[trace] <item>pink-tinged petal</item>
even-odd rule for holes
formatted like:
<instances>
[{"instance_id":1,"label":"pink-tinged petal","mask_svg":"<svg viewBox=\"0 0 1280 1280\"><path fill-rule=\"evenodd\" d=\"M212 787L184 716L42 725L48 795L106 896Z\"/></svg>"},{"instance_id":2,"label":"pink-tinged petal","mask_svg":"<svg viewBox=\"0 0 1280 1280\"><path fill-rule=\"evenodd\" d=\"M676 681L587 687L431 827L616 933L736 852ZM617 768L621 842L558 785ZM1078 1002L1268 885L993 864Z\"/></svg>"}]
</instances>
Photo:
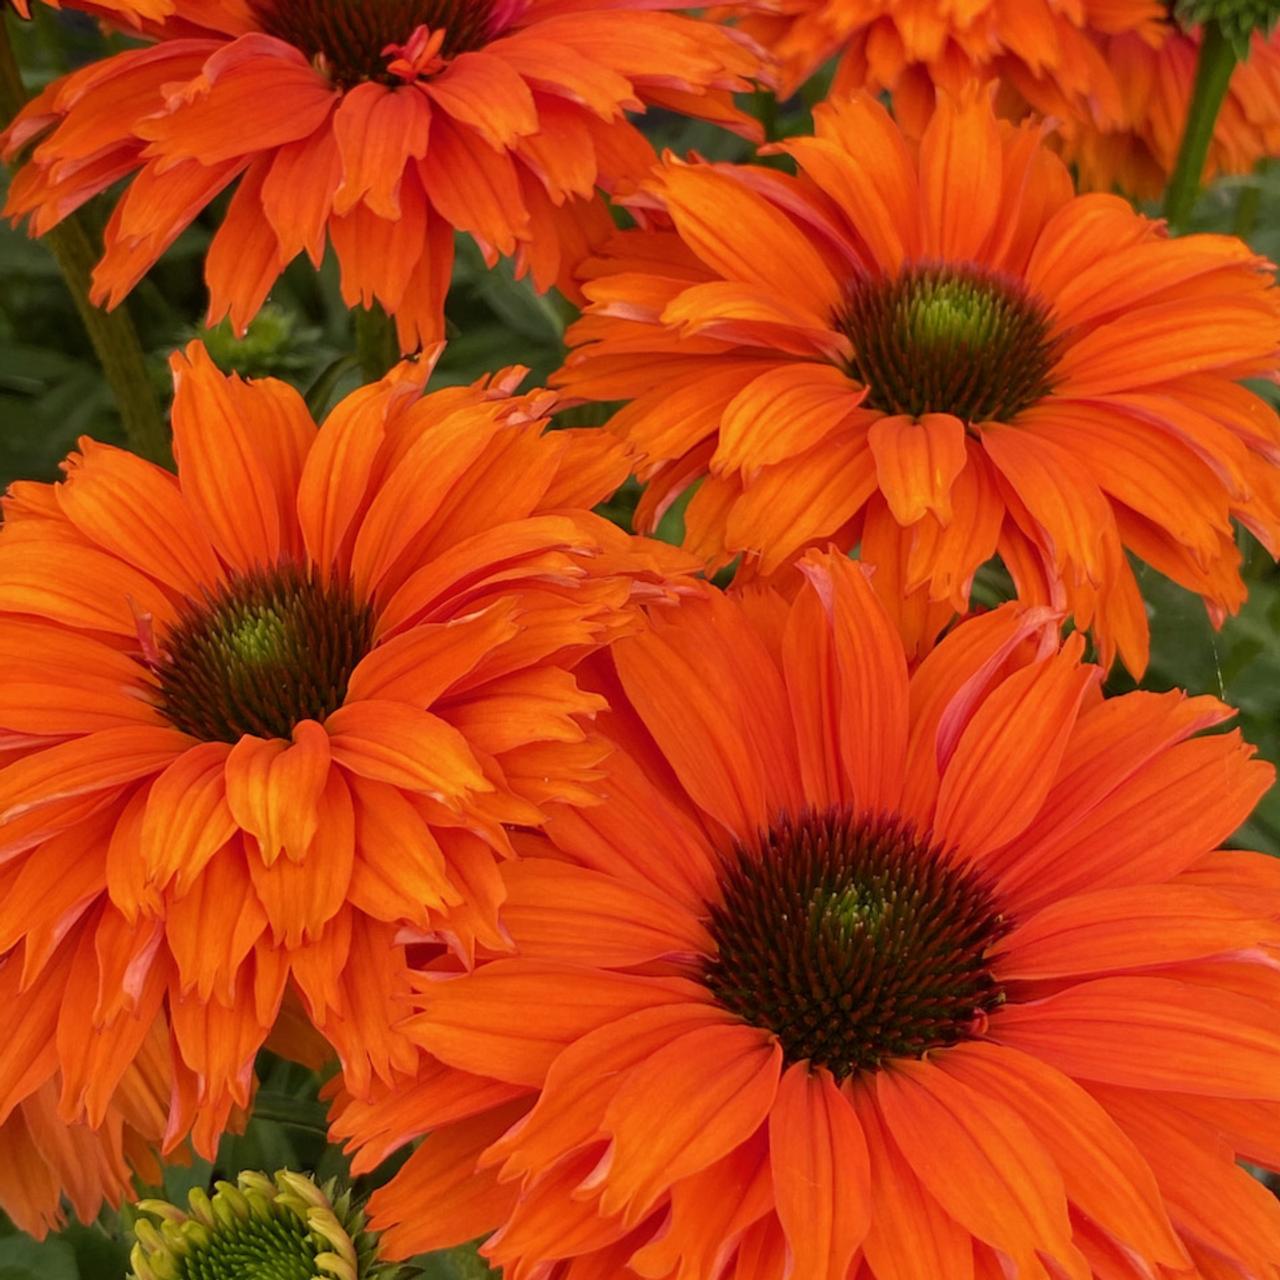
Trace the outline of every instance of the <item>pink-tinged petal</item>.
<instances>
[{"instance_id":1,"label":"pink-tinged petal","mask_svg":"<svg viewBox=\"0 0 1280 1280\"><path fill-rule=\"evenodd\" d=\"M225 763L227 805L238 826L256 840L259 854L269 866L283 853L294 862L303 860L318 828L320 800L328 777L331 756L329 736L318 722L306 719L294 728L291 741L244 736L232 749Z\"/></svg>"},{"instance_id":2,"label":"pink-tinged petal","mask_svg":"<svg viewBox=\"0 0 1280 1280\"><path fill-rule=\"evenodd\" d=\"M871 1218L870 1173L867 1144L854 1109L825 1067L812 1071L808 1062L795 1063L784 1073L769 1118L770 1159L777 1211L794 1260L794 1274L818 1280L846 1280L853 1257L865 1239Z\"/></svg>"},{"instance_id":3,"label":"pink-tinged petal","mask_svg":"<svg viewBox=\"0 0 1280 1280\"><path fill-rule=\"evenodd\" d=\"M965 464L967 453L965 428L960 419L946 413L925 413L917 420L902 416L882 417L873 422L868 433L868 442L876 461L879 486L895 519L904 526L914 524L931 512L945 525L952 519L951 490Z\"/></svg>"},{"instance_id":4,"label":"pink-tinged petal","mask_svg":"<svg viewBox=\"0 0 1280 1280\"><path fill-rule=\"evenodd\" d=\"M1098 668L1080 664L1081 640L1073 636L1059 654L1015 672L990 694L966 726L941 781L934 830L935 837L958 848L965 857L979 858L1014 838L1030 824L1053 784L1083 696L1101 678Z\"/></svg>"}]
</instances>

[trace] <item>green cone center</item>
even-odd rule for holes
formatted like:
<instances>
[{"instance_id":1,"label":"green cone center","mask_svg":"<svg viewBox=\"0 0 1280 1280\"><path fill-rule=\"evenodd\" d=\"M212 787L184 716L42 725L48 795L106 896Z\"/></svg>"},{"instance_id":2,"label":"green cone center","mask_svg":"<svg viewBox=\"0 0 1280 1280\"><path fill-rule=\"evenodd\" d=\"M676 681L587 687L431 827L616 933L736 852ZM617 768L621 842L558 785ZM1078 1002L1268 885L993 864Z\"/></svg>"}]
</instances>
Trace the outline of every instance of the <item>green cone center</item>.
<instances>
[{"instance_id":1,"label":"green cone center","mask_svg":"<svg viewBox=\"0 0 1280 1280\"><path fill-rule=\"evenodd\" d=\"M1013 279L972 266L915 264L893 277L859 279L851 285L837 323L849 337L853 350L849 373L868 387L866 406L893 415L952 414L967 423L1009 420L1051 391L1057 353L1048 308Z\"/></svg>"},{"instance_id":2,"label":"green cone center","mask_svg":"<svg viewBox=\"0 0 1280 1280\"><path fill-rule=\"evenodd\" d=\"M893 1058L912 1058L972 1036L986 1014L1004 999L984 957L1009 926L998 911L991 888L978 873L953 863L938 846L918 837L911 827L894 818L856 818L844 809L781 819L752 846L741 846L720 881L721 897L708 907L716 954L704 967L703 979L724 1008L778 1036L787 1061L827 1066L838 1079L877 1068Z\"/></svg>"},{"instance_id":3,"label":"green cone center","mask_svg":"<svg viewBox=\"0 0 1280 1280\"><path fill-rule=\"evenodd\" d=\"M285 565L233 577L219 591L184 603L178 623L165 639L153 671L161 711L177 727L199 739L234 743L246 735L287 738L302 719L323 720L343 703L352 671L371 646L373 625L371 608L358 602L346 584L322 582L300 566Z\"/></svg>"}]
</instances>

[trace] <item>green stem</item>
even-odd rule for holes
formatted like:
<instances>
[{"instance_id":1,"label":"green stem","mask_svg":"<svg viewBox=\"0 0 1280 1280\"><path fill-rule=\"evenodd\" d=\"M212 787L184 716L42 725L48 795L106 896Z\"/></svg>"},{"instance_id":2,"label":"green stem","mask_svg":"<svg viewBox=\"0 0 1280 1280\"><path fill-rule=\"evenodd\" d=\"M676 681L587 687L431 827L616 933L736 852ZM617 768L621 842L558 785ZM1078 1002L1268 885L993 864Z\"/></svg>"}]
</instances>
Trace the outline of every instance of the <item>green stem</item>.
<instances>
[{"instance_id":1,"label":"green stem","mask_svg":"<svg viewBox=\"0 0 1280 1280\"><path fill-rule=\"evenodd\" d=\"M395 324L382 307L376 301L372 308L355 311L355 330L357 354L363 378L366 383L379 381L401 358Z\"/></svg>"},{"instance_id":2,"label":"green stem","mask_svg":"<svg viewBox=\"0 0 1280 1280\"><path fill-rule=\"evenodd\" d=\"M1174 230L1184 226L1197 197L1216 121L1237 61L1235 50L1217 22L1211 21L1204 24L1191 102L1175 167L1166 193L1164 215Z\"/></svg>"},{"instance_id":3,"label":"green stem","mask_svg":"<svg viewBox=\"0 0 1280 1280\"><path fill-rule=\"evenodd\" d=\"M1242 188L1238 199L1232 233L1246 241L1255 229L1261 200L1261 173L1255 173L1256 181Z\"/></svg>"},{"instance_id":4,"label":"green stem","mask_svg":"<svg viewBox=\"0 0 1280 1280\"><path fill-rule=\"evenodd\" d=\"M155 396L139 336L127 309L122 305L108 313L90 302L91 274L100 253L79 217L70 214L42 237L56 261L93 346L104 375L114 395L129 446L134 452L166 465L172 458L167 429ZM8 123L28 100L9 37L6 18L0 13L0 121Z\"/></svg>"}]
</instances>

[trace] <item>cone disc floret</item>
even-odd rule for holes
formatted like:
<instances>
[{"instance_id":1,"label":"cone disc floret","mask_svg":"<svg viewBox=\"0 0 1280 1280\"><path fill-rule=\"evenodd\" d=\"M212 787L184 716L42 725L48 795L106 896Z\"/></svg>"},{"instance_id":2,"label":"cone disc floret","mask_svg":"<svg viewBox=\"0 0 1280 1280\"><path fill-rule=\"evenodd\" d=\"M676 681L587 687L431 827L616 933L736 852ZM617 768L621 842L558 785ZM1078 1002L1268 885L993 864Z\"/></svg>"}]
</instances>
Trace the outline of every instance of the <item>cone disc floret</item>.
<instances>
[{"instance_id":1,"label":"cone disc floret","mask_svg":"<svg viewBox=\"0 0 1280 1280\"><path fill-rule=\"evenodd\" d=\"M234 576L217 591L184 603L178 622L165 638L152 665L161 711L176 727L202 740L236 743L243 735L288 738L296 725L306 719L322 720L343 704L351 674L372 643L373 610L358 601L346 583L322 581L301 566L279 565Z\"/></svg>"},{"instance_id":2,"label":"cone disc floret","mask_svg":"<svg viewBox=\"0 0 1280 1280\"><path fill-rule=\"evenodd\" d=\"M249 0L249 6L263 31L288 42L308 55L339 84L347 87L369 79L395 85L400 80L388 67L388 49L406 45L420 27L444 33L439 55L446 59L482 46L496 34L494 9L487 0Z\"/></svg>"},{"instance_id":3,"label":"cone disc floret","mask_svg":"<svg viewBox=\"0 0 1280 1280\"><path fill-rule=\"evenodd\" d=\"M918 416L928 413L950 413L965 422L1007 421L1051 391L1056 352L1048 308L1013 279L974 266L915 264L893 277L866 277L851 284L838 322L854 348L849 372L868 387L866 405L887 414Z\"/></svg>"},{"instance_id":4,"label":"cone disc floret","mask_svg":"<svg viewBox=\"0 0 1280 1280\"><path fill-rule=\"evenodd\" d=\"M717 955L705 965L704 980L722 1005L749 1023L776 1032L788 1062L806 1061L829 1068L838 1079L876 1068L892 1058L918 1058L928 1050L971 1037L1004 996L984 957L1008 928L982 875L952 860L898 817L856 817L845 808L781 818L754 845L738 847L721 877L721 899L710 907L710 927Z\"/></svg>"},{"instance_id":5,"label":"cone disc floret","mask_svg":"<svg viewBox=\"0 0 1280 1280\"><path fill-rule=\"evenodd\" d=\"M375 1236L364 1230L364 1213L352 1209L349 1191L336 1196L333 1182L322 1188L306 1175L282 1170L272 1178L257 1172L241 1172L236 1184L217 1182L212 1198L200 1187L190 1192L186 1211L164 1201L148 1200L139 1203L130 1280L389 1280L396 1269L377 1263Z\"/></svg>"}]
</instances>

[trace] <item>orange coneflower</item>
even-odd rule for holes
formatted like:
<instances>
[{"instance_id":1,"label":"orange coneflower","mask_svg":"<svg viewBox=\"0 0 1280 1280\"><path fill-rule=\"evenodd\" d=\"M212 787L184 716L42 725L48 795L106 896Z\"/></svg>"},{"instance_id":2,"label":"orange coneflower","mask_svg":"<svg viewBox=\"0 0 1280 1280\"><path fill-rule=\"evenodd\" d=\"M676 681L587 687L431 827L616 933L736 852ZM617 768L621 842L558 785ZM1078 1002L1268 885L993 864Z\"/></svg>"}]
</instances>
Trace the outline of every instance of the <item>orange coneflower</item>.
<instances>
[{"instance_id":1,"label":"orange coneflower","mask_svg":"<svg viewBox=\"0 0 1280 1280\"><path fill-rule=\"evenodd\" d=\"M1141 38L1154 39L1165 8L1161 0L1089 0L1065 5L1056 0L823 0L772 0L740 8L741 26L777 56L783 94L791 94L827 60L840 56L833 89L839 94L859 90L892 93L898 120L917 137L929 119L938 89L952 95L974 81L1001 81L1070 109L1107 121L1119 108L1119 85L1091 36L1135 31Z\"/></svg>"},{"instance_id":2,"label":"orange coneflower","mask_svg":"<svg viewBox=\"0 0 1280 1280\"><path fill-rule=\"evenodd\" d=\"M1175 164L1190 106L1198 54L1198 33L1188 33L1170 23L1159 46L1126 35L1103 41L1103 52L1122 86L1124 108L1120 119L1107 128L1084 116L1063 116L1057 139L1064 156L1076 166L1083 186L1104 190L1116 188L1143 198L1156 199L1164 189ZM1280 153L1280 33L1266 37L1259 31L1253 35L1248 59L1235 68L1216 123L1203 176L1205 181L1222 174L1248 174L1260 160Z\"/></svg>"},{"instance_id":3,"label":"orange coneflower","mask_svg":"<svg viewBox=\"0 0 1280 1280\"><path fill-rule=\"evenodd\" d=\"M490 258L513 254L541 288L571 285L571 267L613 226L596 188L615 189L643 176L653 161L652 147L624 116L651 104L714 120L752 136L758 126L732 105L732 91L747 88L760 62L743 37L717 25L669 12L684 0L402 0L374 5L352 0L175 0L174 15L152 46L119 54L56 81L26 107L2 138L9 158L39 139L12 187L5 211L41 234L86 199L134 175L106 230L106 253L94 276L94 301L117 304L197 214L233 183L236 190L204 263L211 296L210 323L228 314L239 330L248 323L287 263L304 250L318 264L328 241L337 253L347 305L379 303L395 314L404 350L439 339L456 229L473 235Z\"/></svg>"},{"instance_id":4,"label":"orange coneflower","mask_svg":"<svg viewBox=\"0 0 1280 1280\"><path fill-rule=\"evenodd\" d=\"M1279 1167L1280 864L1260 854L1217 852L1274 778L1236 732L1194 737L1232 714L1215 698L1141 692L1106 701L1078 634L1059 649L1050 611L1013 604L961 624L914 671L861 566L836 554L810 554L793 604L766 590L656 610L652 629L616 644L606 802L591 810L563 809L504 871L514 956L483 959L469 974L442 960L423 968L408 1032L435 1059L380 1100L340 1103L334 1133L364 1142L360 1167L425 1131L431 1134L370 1206L394 1257L496 1231L483 1250L510 1280L643 1277L647 1280L914 1280L971 1277L1269 1276L1280 1253L1280 1206L1235 1163L1235 1156Z\"/></svg>"},{"instance_id":5,"label":"orange coneflower","mask_svg":"<svg viewBox=\"0 0 1280 1280\"><path fill-rule=\"evenodd\" d=\"M881 565L886 591L965 609L974 570L999 552L1024 599L1051 601L1094 630L1108 664L1117 649L1134 672L1146 664L1147 624L1126 549L1203 597L1217 620L1244 599L1231 517L1246 523L1274 552L1280 531L1280 417L1237 379L1274 372L1280 348L1280 303L1268 263L1231 236L1191 236L1174 240L1115 196L1075 196L1066 170L1031 127L998 123L985 99L943 103L916 151L875 101L864 95L819 108L816 136L778 144L804 171L799 179L762 168L668 162L643 195L673 227L621 232L605 257L589 264L589 312L569 332L576 349L556 379L575 396L633 400L612 423L640 453L648 486L638 517L647 528L686 487L703 480L686 511L686 544L716 565L743 553L747 569L772 574L806 545L831 537Z\"/></svg>"},{"instance_id":6,"label":"orange coneflower","mask_svg":"<svg viewBox=\"0 0 1280 1280\"><path fill-rule=\"evenodd\" d=\"M634 541L588 509L626 477L627 461L600 431L544 433L547 393L510 394L522 371L420 398L424 367L405 366L343 402L317 431L299 395L281 382L224 379L196 343L174 359L177 478L133 455L84 439L61 484L13 486L0 543L0 1057L0 1117L60 1070L65 1116L97 1121L121 1074L159 1018L171 1024L178 1111L196 1120L201 1149L209 1149L230 1106L248 1103L253 1059L286 999L300 1003L343 1060L349 1085L413 1063L413 1046L390 1030L406 978L400 943L419 934L447 940L459 954L503 945L496 859L511 851L503 823L538 824L547 801L588 802L604 748L587 733L601 697L580 689L569 668L633 623L634 598L666 591L672 548Z\"/></svg>"}]
</instances>

